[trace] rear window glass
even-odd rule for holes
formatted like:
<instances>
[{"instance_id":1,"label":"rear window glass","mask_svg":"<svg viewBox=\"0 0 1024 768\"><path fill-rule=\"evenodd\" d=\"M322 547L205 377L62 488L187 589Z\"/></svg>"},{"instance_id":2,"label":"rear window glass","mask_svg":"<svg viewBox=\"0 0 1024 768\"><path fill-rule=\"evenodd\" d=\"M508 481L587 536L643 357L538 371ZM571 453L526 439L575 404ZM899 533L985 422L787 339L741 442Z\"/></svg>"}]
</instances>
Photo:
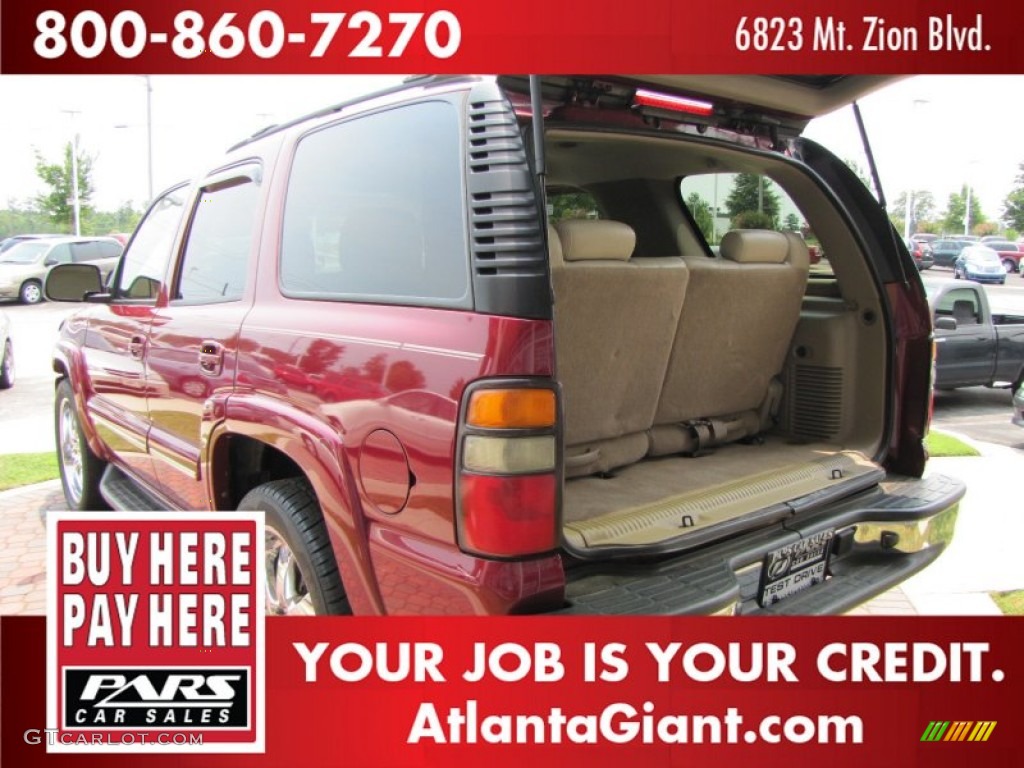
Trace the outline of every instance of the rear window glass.
<instances>
[{"instance_id":1,"label":"rear window glass","mask_svg":"<svg viewBox=\"0 0 1024 768\"><path fill-rule=\"evenodd\" d=\"M810 251L812 268L811 275L831 276L831 269L814 233L802 212L780 186L767 176L751 173L712 173L687 176L681 180L679 190L681 200L689 212L698 230L712 252L717 253L722 237L729 231L735 229L762 229L796 233L802 236Z\"/></svg>"},{"instance_id":2,"label":"rear window glass","mask_svg":"<svg viewBox=\"0 0 1024 768\"><path fill-rule=\"evenodd\" d=\"M582 189L569 187L561 187L548 190L547 195L547 213L551 223L563 220L574 219L599 219L603 218L596 200L590 193Z\"/></svg>"}]
</instances>

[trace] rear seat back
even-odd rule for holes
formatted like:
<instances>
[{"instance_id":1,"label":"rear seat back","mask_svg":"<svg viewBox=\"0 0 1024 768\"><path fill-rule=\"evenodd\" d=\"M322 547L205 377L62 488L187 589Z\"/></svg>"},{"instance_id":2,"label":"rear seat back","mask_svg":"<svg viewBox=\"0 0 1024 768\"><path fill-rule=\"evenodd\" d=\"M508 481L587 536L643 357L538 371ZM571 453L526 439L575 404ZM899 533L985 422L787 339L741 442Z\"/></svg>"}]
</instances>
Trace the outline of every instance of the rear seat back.
<instances>
[{"instance_id":1,"label":"rear seat back","mask_svg":"<svg viewBox=\"0 0 1024 768\"><path fill-rule=\"evenodd\" d=\"M557 373L562 385L565 416L566 471L569 476L605 471L640 460L648 451L648 431L652 425L687 286L688 272L681 258L631 258L636 240L634 231L627 224L606 220L570 220L559 222L549 232Z\"/></svg>"},{"instance_id":2,"label":"rear seat back","mask_svg":"<svg viewBox=\"0 0 1024 768\"><path fill-rule=\"evenodd\" d=\"M656 426L739 415L745 415L745 427L733 431L736 438L765 428L763 407L775 377L780 373L799 317L809 266L807 247L799 236L764 230L733 230L721 240L721 258L684 257L689 270L689 284L655 418ZM652 439L652 453L671 452L656 448L658 429Z\"/></svg>"}]
</instances>

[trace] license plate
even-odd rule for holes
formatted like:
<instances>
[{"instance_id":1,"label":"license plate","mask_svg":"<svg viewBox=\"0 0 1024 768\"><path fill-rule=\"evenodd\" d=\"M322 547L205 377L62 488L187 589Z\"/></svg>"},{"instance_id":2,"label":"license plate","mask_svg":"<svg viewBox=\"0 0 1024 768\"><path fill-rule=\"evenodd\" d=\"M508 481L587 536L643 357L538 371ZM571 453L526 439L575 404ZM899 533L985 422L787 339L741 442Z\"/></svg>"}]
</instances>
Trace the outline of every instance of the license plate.
<instances>
[{"instance_id":1,"label":"license plate","mask_svg":"<svg viewBox=\"0 0 1024 768\"><path fill-rule=\"evenodd\" d=\"M763 607L774 605L787 598L825 581L829 556L835 529L828 529L768 553L763 562L758 594L758 603Z\"/></svg>"}]
</instances>

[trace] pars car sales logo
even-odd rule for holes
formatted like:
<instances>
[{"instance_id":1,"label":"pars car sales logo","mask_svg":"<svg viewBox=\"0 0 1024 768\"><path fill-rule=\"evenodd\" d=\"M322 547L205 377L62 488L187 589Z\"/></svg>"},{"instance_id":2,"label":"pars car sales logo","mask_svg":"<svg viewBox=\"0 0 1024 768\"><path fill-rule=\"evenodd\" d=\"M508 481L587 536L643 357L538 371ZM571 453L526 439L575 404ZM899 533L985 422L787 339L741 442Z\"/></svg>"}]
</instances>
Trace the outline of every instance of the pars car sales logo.
<instances>
[{"instance_id":1,"label":"pars car sales logo","mask_svg":"<svg viewBox=\"0 0 1024 768\"><path fill-rule=\"evenodd\" d=\"M264 748L264 546L262 513L82 513L56 512L48 520L48 548L47 687L48 752L262 752Z\"/></svg>"}]
</instances>

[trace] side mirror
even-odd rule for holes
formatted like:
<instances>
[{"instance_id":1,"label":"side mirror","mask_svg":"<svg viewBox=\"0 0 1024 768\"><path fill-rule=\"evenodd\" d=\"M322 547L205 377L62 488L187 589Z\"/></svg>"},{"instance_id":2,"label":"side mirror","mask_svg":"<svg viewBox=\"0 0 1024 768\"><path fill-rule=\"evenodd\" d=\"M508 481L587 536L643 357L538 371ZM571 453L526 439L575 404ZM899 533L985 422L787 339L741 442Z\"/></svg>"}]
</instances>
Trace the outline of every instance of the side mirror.
<instances>
[{"instance_id":1,"label":"side mirror","mask_svg":"<svg viewBox=\"0 0 1024 768\"><path fill-rule=\"evenodd\" d=\"M47 267L51 267L59 263L55 258L51 257L44 260L43 266Z\"/></svg>"},{"instance_id":2,"label":"side mirror","mask_svg":"<svg viewBox=\"0 0 1024 768\"><path fill-rule=\"evenodd\" d=\"M55 267L48 273L45 284L44 291L48 299L55 301L78 302L87 301L91 298L110 294L104 294L102 277L99 268L90 264L63 264Z\"/></svg>"},{"instance_id":3,"label":"side mirror","mask_svg":"<svg viewBox=\"0 0 1024 768\"><path fill-rule=\"evenodd\" d=\"M936 330L951 331L955 331L958 326L957 320L952 317L947 317L945 316L936 318L935 321L934 326Z\"/></svg>"}]
</instances>

